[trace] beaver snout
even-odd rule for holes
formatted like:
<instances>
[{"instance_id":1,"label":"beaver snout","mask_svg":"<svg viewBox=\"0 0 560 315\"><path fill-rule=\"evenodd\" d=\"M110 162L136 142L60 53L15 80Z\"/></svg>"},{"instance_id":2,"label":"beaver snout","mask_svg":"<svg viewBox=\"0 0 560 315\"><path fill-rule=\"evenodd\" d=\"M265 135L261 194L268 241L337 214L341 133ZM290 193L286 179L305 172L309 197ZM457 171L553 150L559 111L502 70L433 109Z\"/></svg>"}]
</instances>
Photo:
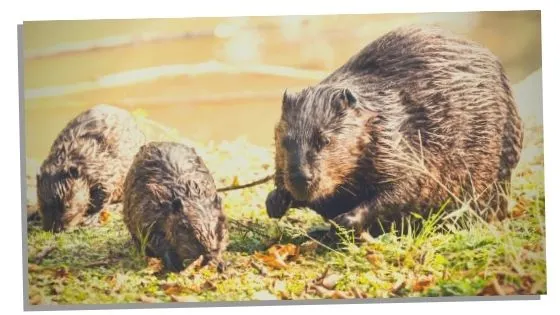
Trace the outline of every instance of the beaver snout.
<instances>
[{"instance_id":1,"label":"beaver snout","mask_svg":"<svg viewBox=\"0 0 560 315\"><path fill-rule=\"evenodd\" d=\"M290 172L289 176L289 180L292 192L292 193L297 200L303 201L308 199L310 192L310 188L313 182L313 177L310 172L301 169L297 169Z\"/></svg>"}]
</instances>

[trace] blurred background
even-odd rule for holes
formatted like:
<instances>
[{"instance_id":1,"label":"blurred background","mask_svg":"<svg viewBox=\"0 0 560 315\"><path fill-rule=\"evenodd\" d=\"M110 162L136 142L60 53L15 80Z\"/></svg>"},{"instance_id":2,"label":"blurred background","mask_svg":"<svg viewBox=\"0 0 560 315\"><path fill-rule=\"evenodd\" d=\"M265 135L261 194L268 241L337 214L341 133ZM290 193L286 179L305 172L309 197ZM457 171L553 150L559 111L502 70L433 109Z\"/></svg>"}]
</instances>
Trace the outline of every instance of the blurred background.
<instances>
[{"instance_id":1,"label":"blurred background","mask_svg":"<svg viewBox=\"0 0 560 315\"><path fill-rule=\"evenodd\" d=\"M438 25L485 45L501 59L513 84L532 78L526 92L540 96L540 83L541 49L540 11L507 12L349 15L162 19L24 22L23 33L25 117L26 123L26 156L38 159L43 159L56 135L72 117L89 107L99 103L111 104L133 111L178 131L182 136L201 143L231 141L241 137L254 144L265 147L273 145L273 127L279 116L281 95L284 89L298 89L316 83L367 44L394 27L413 23ZM521 110L525 114L542 110L542 104L532 102L532 107Z\"/></svg>"}]
</instances>

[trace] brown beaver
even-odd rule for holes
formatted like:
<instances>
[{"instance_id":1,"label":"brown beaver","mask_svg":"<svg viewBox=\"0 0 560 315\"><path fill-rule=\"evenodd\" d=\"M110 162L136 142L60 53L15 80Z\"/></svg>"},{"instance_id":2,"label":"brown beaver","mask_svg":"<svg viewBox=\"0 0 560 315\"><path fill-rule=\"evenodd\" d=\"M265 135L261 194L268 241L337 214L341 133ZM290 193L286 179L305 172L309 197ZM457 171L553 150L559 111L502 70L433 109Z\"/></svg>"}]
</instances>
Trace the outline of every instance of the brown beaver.
<instances>
[{"instance_id":1,"label":"brown beaver","mask_svg":"<svg viewBox=\"0 0 560 315\"><path fill-rule=\"evenodd\" d=\"M222 271L224 266L221 256L228 243L228 234L226 218L223 212L221 199L217 194L214 180L205 164L193 148L180 143L168 142L150 142L143 146L137 154L125 180L124 191L123 214L124 221L136 245L145 247L147 255L161 258L169 270L176 271L181 270L185 259L195 259L203 255L203 264L213 263Z\"/></svg>"},{"instance_id":2,"label":"brown beaver","mask_svg":"<svg viewBox=\"0 0 560 315\"><path fill-rule=\"evenodd\" d=\"M501 219L507 215L507 201L504 194L508 192L512 171L519 161L523 138L522 124L505 71L497 57L485 48L437 28L409 26L395 29L372 42L318 84L294 93L284 92L281 118L275 129L276 157L275 189L267 196L266 204L269 217L281 218L289 208L308 207L344 228L360 233L370 228L372 235L379 235L387 226L413 211L423 215L440 208L447 200L456 205L466 202L485 219Z\"/></svg>"},{"instance_id":3,"label":"brown beaver","mask_svg":"<svg viewBox=\"0 0 560 315\"><path fill-rule=\"evenodd\" d=\"M86 218L97 213L110 203L119 202L122 198L122 187L126 173L136 152L145 141L145 137L128 111L108 105L101 104L93 107L79 114L66 125L56 138L47 157L43 162L36 177L38 202L43 229L57 232L82 224Z\"/></svg>"}]
</instances>

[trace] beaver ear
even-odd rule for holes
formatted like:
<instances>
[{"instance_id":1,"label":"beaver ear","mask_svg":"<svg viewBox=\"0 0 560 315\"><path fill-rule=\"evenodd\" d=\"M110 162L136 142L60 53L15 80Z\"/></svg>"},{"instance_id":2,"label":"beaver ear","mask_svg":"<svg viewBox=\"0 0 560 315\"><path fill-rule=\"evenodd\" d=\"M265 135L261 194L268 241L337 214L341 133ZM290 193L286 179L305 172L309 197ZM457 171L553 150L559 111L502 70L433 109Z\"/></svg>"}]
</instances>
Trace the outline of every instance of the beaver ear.
<instances>
[{"instance_id":1,"label":"beaver ear","mask_svg":"<svg viewBox=\"0 0 560 315\"><path fill-rule=\"evenodd\" d=\"M172 201L171 205L172 211L176 213L179 213L183 211L184 207L182 200L178 198L176 198Z\"/></svg>"},{"instance_id":2,"label":"beaver ear","mask_svg":"<svg viewBox=\"0 0 560 315\"><path fill-rule=\"evenodd\" d=\"M293 93L288 92L287 89L286 89L283 94L282 101L282 107L283 111L287 110L291 108L295 105L297 99L297 95Z\"/></svg>"},{"instance_id":3,"label":"beaver ear","mask_svg":"<svg viewBox=\"0 0 560 315\"><path fill-rule=\"evenodd\" d=\"M350 89L346 88L344 88L341 92L339 98L339 104L338 104L341 110L348 108L354 107L356 105L357 101L357 100L354 94Z\"/></svg>"}]
</instances>

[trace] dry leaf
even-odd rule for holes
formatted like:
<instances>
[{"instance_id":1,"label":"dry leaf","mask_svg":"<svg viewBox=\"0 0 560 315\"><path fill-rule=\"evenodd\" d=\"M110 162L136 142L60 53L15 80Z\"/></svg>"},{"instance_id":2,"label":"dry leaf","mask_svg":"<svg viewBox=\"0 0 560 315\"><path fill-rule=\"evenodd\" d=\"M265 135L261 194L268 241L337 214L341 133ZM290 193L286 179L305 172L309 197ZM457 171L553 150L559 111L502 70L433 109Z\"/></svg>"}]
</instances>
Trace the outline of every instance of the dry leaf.
<instances>
[{"instance_id":1,"label":"dry leaf","mask_svg":"<svg viewBox=\"0 0 560 315\"><path fill-rule=\"evenodd\" d=\"M405 287L406 283L405 281L401 279L402 280L397 281L393 286L391 290L392 293L396 294Z\"/></svg>"},{"instance_id":2,"label":"dry leaf","mask_svg":"<svg viewBox=\"0 0 560 315\"><path fill-rule=\"evenodd\" d=\"M104 225L104 224L108 223L108 222L110 218L110 212L108 210L104 209L99 213L99 223Z\"/></svg>"},{"instance_id":3,"label":"dry leaf","mask_svg":"<svg viewBox=\"0 0 560 315\"><path fill-rule=\"evenodd\" d=\"M175 302L197 302L199 301L196 297L192 296L183 296L171 295L171 300Z\"/></svg>"},{"instance_id":4,"label":"dry leaf","mask_svg":"<svg viewBox=\"0 0 560 315\"><path fill-rule=\"evenodd\" d=\"M342 276L337 274L331 274L327 276L321 281L322 286L323 286L328 289L334 289L339 280L343 277Z\"/></svg>"},{"instance_id":5,"label":"dry leaf","mask_svg":"<svg viewBox=\"0 0 560 315\"><path fill-rule=\"evenodd\" d=\"M379 267L383 260L383 256L381 254L375 253L371 253L367 255L366 254L366 259L374 266Z\"/></svg>"},{"instance_id":6,"label":"dry leaf","mask_svg":"<svg viewBox=\"0 0 560 315\"><path fill-rule=\"evenodd\" d=\"M31 296L29 299L29 303L33 305L36 305L41 304L42 300L42 297L39 295L38 294Z\"/></svg>"},{"instance_id":7,"label":"dry leaf","mask_svg":"<svg viewBox=\"0 0 560 315\"><path fill-rule=\"evenodd\" d=\"M353 298L352 296L342 291L335 291L331 294L330 298L335 299L349 299Z\"/></svg>"},{"instance_id":8,"label":"dry leaf","mask_svg":"<svg viewBox=\"0 0 560 315\"><path fill-rule=\"evenodd\" d=\"M262 290L257 292L253 295L254 299L263 301L270 300L278 300L278 298L277 297L266 290Z\"/></svg>"},{"instance_id":9,"label":"dry leaf","mask_svg":"<svg viewBox=\"0 0 560 315\"><path fill-rule=\"evenodd\" d=\"M161 286L161 287L164 291L166 295L176 295L182 293L184 288L181 286L177 284L174 283L170 284L166 283Z\"/></svg>"},{"instance_id":10,"label":"dry leaf","mask_svg":"<svg viewBox=\"0 0 560 315\"><path fill-rule=\"evenodd\" d=\"M54 277L57 278L63 278L67 277L69 273L66 267L60 267L55 270Z\"/></svg>"},{"instance_id":11,"label":"dry leaf","mask_svg":"<svg viewBox=\"0 0 560 315\"><path fill-rule=\"evenodd\" d=\"M431 275L426 276L422 275L424 276L420 276L415 282L412 289L415 292L421 292L425 290L428 287L433 284L434 280L433 276Z\"/></svg>"},{"instance_id":12,"label":"dry leaf","mask_svg":"<svg viewBox=\"0 0 560 315\"><path fill-rule=\"evenodd\" d=\"M510 285L501 285L497 279L493 279L490 284L489 284L485 287L484 287L479 295L486 296L501 296L510 295L516 292L515 288L514 288Z\"/></svg>"},{"instance_id":13,"label":"dry leaf","mask_svg":"<svg viewBox=\"0 0 560 315\"><path fill-rule=\"evenodd\" d=\"M44 268L36 264L29 263L28 266L28 271L31 272L39 271L43 269Z\"/></svg>"},{"instance_id":14,"label":"dry leaf","mask_svg":"<svg viewBox=\"0 0 560 315\"><path fill-rule=\"evenodd\" d=\"M160 272L163 268L163 264L161 260L157 258L153 257L148 257L147 262L148 266L143 271L149 274L152 274Z\"/></svg>"},{"instance_id":15,"label":"dry leaf","mask_svg":"<svg viewBox=\"0 0 560 315\"><path fill-rule=\"evenodd\" d=\"M259 253L255 253L254 256L261 261L267 265L276 269L280 269L288 267L287 262L294 260L299 256L299 247L293 244L288 244L284 245L276 244L271 247L267 250L266 254Z\"/></svg>"},{"instance_id":16,"label":"dry leaf","mask_svg":"<svg viewBox=\"0 0 560 315\"><path fill-rule=\"evenodd\" d=\"M204 282L201 287L201 290L208 290L213 291L217 289L216 285L212 282L208 280Z\"/></svg>"},{"instance_id":17,"label":"dry leaf","mask_svg":"<svg viewBox=\"0 0 560 315\"><path fill-rule=\"evenodd\" d=\"M141 295L139 298L140 301L144 303L157 303L161 302L160 300L153 297L150 297L145 295Z\"/></svg>"}]
</instances>

